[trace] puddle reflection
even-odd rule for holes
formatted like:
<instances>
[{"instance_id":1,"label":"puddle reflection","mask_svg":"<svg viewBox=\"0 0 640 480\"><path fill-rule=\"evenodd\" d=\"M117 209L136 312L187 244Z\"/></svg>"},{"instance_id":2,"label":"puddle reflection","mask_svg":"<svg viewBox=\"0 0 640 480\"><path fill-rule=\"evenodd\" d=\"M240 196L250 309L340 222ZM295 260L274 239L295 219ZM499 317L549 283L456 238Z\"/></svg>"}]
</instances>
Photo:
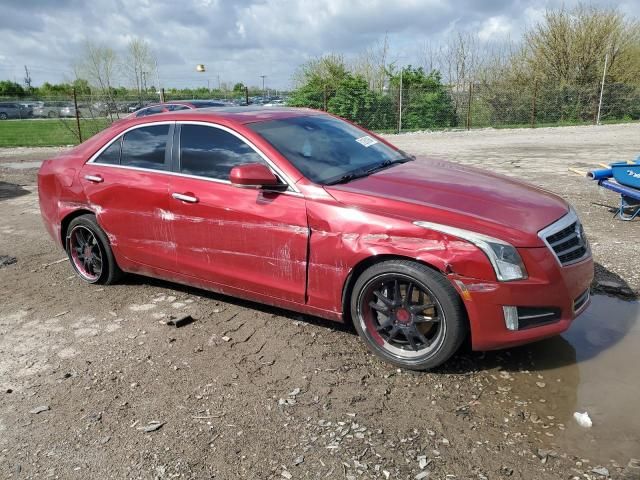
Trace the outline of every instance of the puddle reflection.
<instances>
[{"instance_id":1,"label":"puddle reflection","mask_svg":"<svg viewBox=\"0 0 640 480\"><path fill-rule=\"evenodd\" d=\"M507 369L528 369L535 375L543 375L546 385L543 390L531 382L524 384L515 383L520 394L532 401L541 418L550 415L566 426L566 430L557 432L551 442L566 452L603 462L613 459L624 464L631 458L640 454L640 304L601 295L595 295L589 309L573 323L570 329L561 336L509 351L509 355L514 362ZM588 412L593 421L593 427L589 429L580 428L572 418L575 411Z\"/></svg>"}]
</instances>

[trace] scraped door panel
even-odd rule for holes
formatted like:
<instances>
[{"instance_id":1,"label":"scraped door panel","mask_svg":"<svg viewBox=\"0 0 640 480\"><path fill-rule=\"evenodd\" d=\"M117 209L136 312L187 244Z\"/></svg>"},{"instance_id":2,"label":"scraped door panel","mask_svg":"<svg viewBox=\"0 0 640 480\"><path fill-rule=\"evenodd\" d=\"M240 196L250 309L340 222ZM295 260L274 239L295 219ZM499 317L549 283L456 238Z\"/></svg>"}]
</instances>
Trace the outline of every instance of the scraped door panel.
<instances>
[{"instance_id":1,"label":"scraped door panel","mask_svg":"<svg viewBox=\"0 0 640 480\"><path fill-rule=\"evenodd\" d=\"M170 190L174 193L181 193L198 200L192 203L172 197L172 211L175 215L174 221L178 253L178 261L182 272L201 279L244 290L304 304L305 292L307 243L308 233L305 202L301 197L234 187L228 184L188 178L173 178Z\"/></svg>"},{"instance_id":2,"label":"scraped door panel","mask_svg":"<svg viewBox=\"0 0 640 480\"><path fill-rule=\"evenodd\" d=\"M107 233L117 258L149 266L176 271L176 250L172 223L168 220L169 210L169 156L166 147L173 133L173 125L165 123L146 125L127 132L108 147L92 162L85 164L80 177L90 206L96 214L99 223Z\"/></svg>"},{"instance_id":3,"label":"scraped door panel","mask_svg":"<svg viewBox=\"0 0 640 480\"><path fill-rule=\"evenodd\" d=\"M172 228L172 224L166 220L169 207L168 197L168 175L156 173L88 165L83 170L82 180L91 206L96 213L99 223L107 233L117 255L123 255L129 260L155 267L175 270L176 254ZM97 185L85 179L87 175L100 177L104 180Z\"/></svg>"}]
</instances>

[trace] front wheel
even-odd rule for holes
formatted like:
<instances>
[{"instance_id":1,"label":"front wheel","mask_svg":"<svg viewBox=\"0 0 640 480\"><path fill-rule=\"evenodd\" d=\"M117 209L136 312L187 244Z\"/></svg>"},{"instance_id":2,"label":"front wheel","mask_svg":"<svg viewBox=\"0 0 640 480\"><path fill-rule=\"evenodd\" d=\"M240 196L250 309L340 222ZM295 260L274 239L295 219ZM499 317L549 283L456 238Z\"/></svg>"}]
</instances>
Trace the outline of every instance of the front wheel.
<instances>
[{"instance_id":1,"label":"front wheel","mask_svg":"<svg viewBox=\"0 0 640 480\"><path fill-rule=\"evenodd\" d=\"M68 227L66 239L66 248L69 259L78 276L88 283L97 284L111 284L119 279L122 273L116 262L106 235L98 224L94 215L86 214L73 219Z\"/></svg>"},{"instance_id":2,"label":"front wheel","mask_svg":"<svg viewBox=\"0 0 640 480\"><path fill-rule=\"evenodd\" d=\"M460 346L467 332L465 312L462 302L456 291L443 275L418 262L399 260L391 260L376 264L364 271L355 283L351 299L351 312L355 328L370 350L382 359L400 367L415 370L424 370L436 367L450 358Z\"/></svg>"}]
</instances>

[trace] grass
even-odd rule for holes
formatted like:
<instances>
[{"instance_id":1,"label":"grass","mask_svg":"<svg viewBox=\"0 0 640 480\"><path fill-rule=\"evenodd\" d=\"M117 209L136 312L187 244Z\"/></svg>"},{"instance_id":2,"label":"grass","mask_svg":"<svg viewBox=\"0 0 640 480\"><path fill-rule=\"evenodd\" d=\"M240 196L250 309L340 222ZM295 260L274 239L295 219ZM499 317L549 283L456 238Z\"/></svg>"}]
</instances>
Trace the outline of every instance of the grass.
<instances>
[{"instance_id":1,"label":"grass","mask_svg":"<svg viewBox=\"0 0 640 480\"><path fill-rule=\"evenodd\" d=\"M0 147L16 147L55 146L74 145L79 143L76 121L75 119L33 119L29 120L8 120L0 121ZM80 121L83 141L109 125L108 119L104 118L97 119L84 119Z\"/></svg>"}]
</instances>

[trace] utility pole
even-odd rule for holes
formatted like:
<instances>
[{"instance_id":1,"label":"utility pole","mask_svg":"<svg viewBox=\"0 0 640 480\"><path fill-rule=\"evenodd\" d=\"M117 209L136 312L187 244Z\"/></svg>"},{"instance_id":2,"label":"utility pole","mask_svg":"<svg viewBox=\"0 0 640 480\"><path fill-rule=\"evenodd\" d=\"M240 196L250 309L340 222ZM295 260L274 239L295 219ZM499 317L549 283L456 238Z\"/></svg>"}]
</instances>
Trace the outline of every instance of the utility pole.
<instances>
[{"instance_id":1,"label":"utility pole","mask_svg":"<svg viewBox=\"0 0 640 480\"><path fill-rule=\"evenodd\" d=\"M399 107L398 128L398 133L401 133L402 127L402 103L403 97L402 99L403 78L403 68L401 68L400 75L400 79L399 100Z\"/></svg>"},{"instance_id":2,"label":"utility pole","mask_svg":"<svg viewBox=\"0 0 640 480\"><path fill-rule=\"evenodd\" d=\"M262 82L263 98L265 95L265 81L266 75L262 75L260 77L262 78Z\"/></svg>"},{"instance_id":3,"label":"utility pole","mask_svg":"<svg viewBox=\"0 0 640 480\"><path fill-rule=\"evenodd\" d=\"M25 75L24 82L29 92L31 91L31 86L32 80L30 76L30 73L27 66L25 65L24 67L25 71Z\"/></svg>"},{"instance_id":4,"label":"utility pole","mask_svg":"<svg viewBox=\"0 0 640 480\"><path fill-rule=\"evenodd\" d=\"M164 91L162 87L161 88L159 73L157 58L155 60L155 66L157 82L158 93L160 97L160 102L164 104Z\"/></svg>"},{"instance_id":5,"label":"utility pole","mask_svg":"<svg viewBox=\"0 0 640 480\"><path fill-rule=\"evenodd\" d=\"M601 110L602 104L604 87L607 68L608 60L608 52L605 56L605 61L602 80L599 101L597 116L596 125L600 125Z\"/></svg>"}]
</instances>

